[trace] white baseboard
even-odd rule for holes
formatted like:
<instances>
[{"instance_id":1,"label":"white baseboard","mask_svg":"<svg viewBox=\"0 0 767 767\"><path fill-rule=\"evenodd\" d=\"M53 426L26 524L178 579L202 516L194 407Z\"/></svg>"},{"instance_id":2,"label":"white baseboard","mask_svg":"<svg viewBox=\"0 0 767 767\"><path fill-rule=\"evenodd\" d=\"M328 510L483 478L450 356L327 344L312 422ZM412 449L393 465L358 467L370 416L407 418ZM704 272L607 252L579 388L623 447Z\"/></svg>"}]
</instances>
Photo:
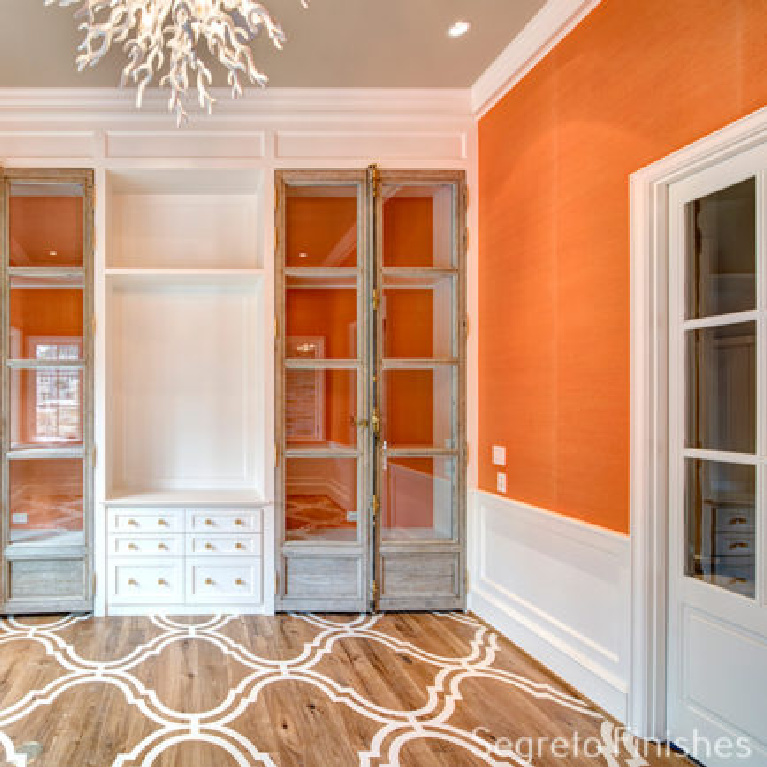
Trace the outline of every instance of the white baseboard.
<instances>
[{"instance_id":1,"label":"white baseboard","mask_svg":"<svg viewBox=\"0 0 767 767\"><path fill-rule=\"evenodd\" d=\"M477 491L469 494L469 548L470 588L468 602L470 609L620 722L626 722L630 660L630 543L628 537L519 502Z\"/></svg>"}]
</instances>

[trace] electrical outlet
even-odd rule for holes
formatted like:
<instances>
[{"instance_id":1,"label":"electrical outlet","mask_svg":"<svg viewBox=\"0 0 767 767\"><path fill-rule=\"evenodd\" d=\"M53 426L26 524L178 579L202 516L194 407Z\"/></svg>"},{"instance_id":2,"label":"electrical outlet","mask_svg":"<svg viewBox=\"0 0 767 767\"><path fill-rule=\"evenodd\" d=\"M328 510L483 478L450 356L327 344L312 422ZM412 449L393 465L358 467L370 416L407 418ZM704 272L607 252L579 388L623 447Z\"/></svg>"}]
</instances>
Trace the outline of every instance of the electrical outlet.
<instances>
[{"instance_id":1,"label":"electrical outlet","mask_svg":"<svg viewBox=\"0 0 767 767\"><path fill-rule=\"evenodd\" d=\"M348 522L356 522L358 518L358 513L357 511L349 510L351 511L347 511L346 517Z\"/></svg>"},{"instance_id":2,"label":"electrical outlet","mask_svg":"<svg viewBox=\"0 0 767 767\"><path fill-rule=\"evenodd\" d=\"M497 472L497 492L506 494L507 490L507 476L505 472Z\"/></svg>"},{"instance_id":3,"label":"electrical outlet","mask_svg":"<svg viewBox=\"0 0 767 767\"><path fill-rule=\"evenodd\" d=\"M492 448L492 459L493 465L506 467L506 448L503 446L494 445Z\"/></svg>"},{"instance_id":4,"label":"electrical outlet","mask_svg":"<svg viewBox=\"0 0 767 767\"><path fill-rule=\"evenodd\" d=\"M12 524L17 525L26 525L28 522L28 513L21 513L17 512L12 514Z\"/></svg>"}]
</instances>

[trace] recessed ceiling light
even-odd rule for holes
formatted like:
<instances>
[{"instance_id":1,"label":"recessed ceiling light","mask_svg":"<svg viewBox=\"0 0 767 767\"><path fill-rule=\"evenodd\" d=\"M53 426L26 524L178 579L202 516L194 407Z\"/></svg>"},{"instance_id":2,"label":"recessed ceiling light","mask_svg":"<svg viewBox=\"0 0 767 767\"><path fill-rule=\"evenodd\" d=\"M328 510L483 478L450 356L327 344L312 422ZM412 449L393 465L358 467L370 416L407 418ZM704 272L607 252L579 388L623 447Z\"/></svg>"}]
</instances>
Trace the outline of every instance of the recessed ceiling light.
<instances>
[{"instance_id":1,"label":"recessed ceiling light","mask_svg":"<svg viewBox=\"0 0 767 767\"><path fill-rule=\"evenodd\" d=\"M450 26L448 30L448 36L452 38L457 38L461 37L467 33L471 27L471 22L460 20Z\"/></svg>"}]
</instances>

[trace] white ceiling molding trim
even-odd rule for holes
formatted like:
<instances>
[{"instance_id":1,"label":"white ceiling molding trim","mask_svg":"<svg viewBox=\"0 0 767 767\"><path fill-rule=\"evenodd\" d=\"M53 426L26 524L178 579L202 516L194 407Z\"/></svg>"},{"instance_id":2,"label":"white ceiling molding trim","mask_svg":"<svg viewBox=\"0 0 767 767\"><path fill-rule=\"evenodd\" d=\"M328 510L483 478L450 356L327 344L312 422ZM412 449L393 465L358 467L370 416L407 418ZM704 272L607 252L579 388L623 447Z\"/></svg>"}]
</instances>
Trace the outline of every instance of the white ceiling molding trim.
<instances>
[{"instance_id":1,"label":"white ceiling molding trim","mask_svg":"<svg viewBox=\"0 0 767 767\"><path fill-rule=\"evenodd\" d=\"M474 115L478 118L485 114L529 72L594 9L600 4L601 0L549 0L477 80L471 88L471 104Z\"/></svg>"},{"instance_id":2,"label":"white ceiling molding trim","mask_svg":"<svg viewBox=\"0 0 767 767\"><path fill-rule=\"evenodd\" d=\"M245 97L234 101L227 98L218 101L213 115L191 115L189 126L198 128L223 120L284 120L286 116L306 116L335 118L340 120L353 119L358 116L410 120L426 117L446 120L465 119L471 115L471 91L467 88L431 88L421 89L399 88L290 88L247 89ZM78 88L0 88L0 121L54 118L59 121L81 120L85 117L120 119L132 124L157 120L158 115L167 115L167 96L156 89L146 91L142 110L135 110L135 94L131 89L82 87ZM228 93L228 89L214 89L210 92L217 98Z\"/></svg>"}]
</instances>

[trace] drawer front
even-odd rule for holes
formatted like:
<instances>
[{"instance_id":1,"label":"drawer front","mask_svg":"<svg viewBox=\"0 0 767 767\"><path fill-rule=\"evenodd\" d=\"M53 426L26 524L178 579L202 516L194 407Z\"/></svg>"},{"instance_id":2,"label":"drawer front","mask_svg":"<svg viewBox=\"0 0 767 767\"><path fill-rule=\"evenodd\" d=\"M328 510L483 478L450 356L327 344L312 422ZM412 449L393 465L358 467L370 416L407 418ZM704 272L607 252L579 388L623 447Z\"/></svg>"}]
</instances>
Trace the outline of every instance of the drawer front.
<instances>
[{"instance_id":1,"label":"drawer front","mask_svg":"<svg viewBox=\"0 0 767 767\"><path fill-rule=\"evenodd\" d=\"M261 510L229 510L223 511L219 509L214 511L198 510L187 510L187 532L207 534L216 533L240 533L245 534L261 532Z\"/></svg>"},{"instance_id":2,"label":"drawer front","mask_svg":"<svg viewBox=\"0 0 767 767\"><path fill-rule=\"evenodd\" d=\"M183 533L183 511L179 509L111 509L109 515L109 532L129 534L144 533Z\"/></svg>"},{"instance_id":3,"label":"drawer front","mask_svg":"<svg viewBox=\"0 0 767 767\"><path fill-rule=\"evenodd\" d=\"M181 556L183 552L183 535L155 536L143 535L139 536L121 535L110 535L109 540L109 556Z\"/></svg>"},{"instance_id":4,"label":"drawer front","mask_svg":"<svg viewBox=\"0 0 767 767\"><path fill-rule=\"evenodd\" d=\"M721 532L735 532L752 531L754 528L754 518L753 509L745 508L719 508L716 513L716 522L717 530Z\"/></svg>"},{"instance_id":5,"label":"drawer front","mask_svg":"<svg viewBox=\"0 0 767 767\"><path fill-rule=\"evenodd\" d=\"M186 552L188 556L262 556L262 544L261 535L241 535L243 536L221 534L215 535L189 534L186 538L187 545Z\"/></svg>"},{"instance_id":6,"label":"drawer front","mask_svg":"<svg viewBox=\"0 0 767 767\"><path fill-rule=\"evenodd\" d=\"M227 602L258 603L262 602L261 559L256 556L246 560L234 561L230 559L198 558L187 559L186 572L186 603L206 603Z\"/></svg>"},{"instance_id":7,"label":"drawer front","mask_svg":"<svg viewBox=\"0 0 767 767\"><path fill-rule=\"evenodd\" d=\"M165 560L152 558L141 561L112 559L109 563L110 580L109 584L110 602L117 604L126 603L181 603L184 597L184 579L183 558Z\"/></svg>"},{"instance_id":8,"label":"drawer front","mask_svg":"<svg viewBox=\"0 0 767 767\"><path fill-rule=\"evenodd\" d=\"M723 557L744 557L753 558L755 554L754 545L754 537L748 533L730 532L717 533L715 537L716 545L716 555Z\"/></svg>"}]
</instances>

